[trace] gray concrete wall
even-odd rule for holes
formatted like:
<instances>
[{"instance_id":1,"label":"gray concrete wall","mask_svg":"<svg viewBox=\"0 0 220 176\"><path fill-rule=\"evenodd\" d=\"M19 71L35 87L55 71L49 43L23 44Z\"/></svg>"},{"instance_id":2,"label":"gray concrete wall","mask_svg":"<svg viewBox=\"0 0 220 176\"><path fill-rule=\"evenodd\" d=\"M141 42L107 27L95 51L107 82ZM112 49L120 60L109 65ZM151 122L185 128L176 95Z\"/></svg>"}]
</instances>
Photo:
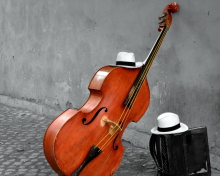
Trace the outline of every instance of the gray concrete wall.
<instances>
[{"instance_id":1,"label":"gray concrete wall","mask_svg":"<svg viewBox=\"0 0 220 176\"><path fill-rule=\"evenodd\" d=\"M0 73L1 77L0 84L0 102L14 106L18 106L30 109L39 113L56 115L68 108L78 108L87 100L89 93L87 87L93 75L100 67L114 63L117 53L121 51L127 51L134 52L137 61L144 61L157 37L158 18L166 5L172 2L171 0L95 0L91 1L87 0L18 0L0 0ZM164 112L169 111L179 114L181 121L185 123L190 127L207 126L208 130L212 163L213 167L220 169L220 94L220 73L219 69L220 65L219 53L220 37L218 33L220 26L219 0L206 1L202 0L176 0L180 5L179 13L173 14L173 24L168 32L155 61L148 75L148 79L151 92L150 106L143 118L136 124L132 123L125 132L124 138L139 146L147 147L151 128L155 126L157 116Z\"/></svg>"}]
</instances>

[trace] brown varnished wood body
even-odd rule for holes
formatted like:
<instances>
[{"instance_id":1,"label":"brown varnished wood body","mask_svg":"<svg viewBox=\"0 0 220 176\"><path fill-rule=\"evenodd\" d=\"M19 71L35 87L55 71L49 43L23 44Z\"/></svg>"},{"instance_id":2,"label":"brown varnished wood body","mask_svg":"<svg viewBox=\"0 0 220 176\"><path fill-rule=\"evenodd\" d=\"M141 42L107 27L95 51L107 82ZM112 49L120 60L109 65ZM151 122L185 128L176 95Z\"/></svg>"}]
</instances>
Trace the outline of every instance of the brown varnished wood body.
<instances>
[{"instance_id":1,"label":"brown varnished wood body","mask_svg":"<svg viewBox=\"0 0 220 176\"><path fill-rule=\"evenodd\" d=\"M110 126L109 124L101 125L102 118L105 116L112 121L117 123L125 107L124 102L139 73L141 68L132 69L112 66L106 66L97 71L89 84L90 96L84 105L77 110L68 109L56 118L50 125L45 133L44 142L44 150L46 158L53 169L60 175L71 175L83 162L89 150L92 145L97 145L100 141L109 131ZM124 123L124 125L114 145L118 147L117 151L113 149L113 140L104 148L102 153L90 162L83 170L80 174L80 176L86 176L90 175L103 176L113 175L118 168L122 159L124 149L121 143L121 139L126 126L132 121L137 122L144 114L149 104L150 95L147 80L145 80L134 103L127 120ZM82 122L82 118L87 118L86 122L90 121L98 110L103 107L105 107L109 110L106 113L103 109L91 124L85 126ZM103 145L107 140L103 140L98 147Z\"/></svg>"}]
</instances>

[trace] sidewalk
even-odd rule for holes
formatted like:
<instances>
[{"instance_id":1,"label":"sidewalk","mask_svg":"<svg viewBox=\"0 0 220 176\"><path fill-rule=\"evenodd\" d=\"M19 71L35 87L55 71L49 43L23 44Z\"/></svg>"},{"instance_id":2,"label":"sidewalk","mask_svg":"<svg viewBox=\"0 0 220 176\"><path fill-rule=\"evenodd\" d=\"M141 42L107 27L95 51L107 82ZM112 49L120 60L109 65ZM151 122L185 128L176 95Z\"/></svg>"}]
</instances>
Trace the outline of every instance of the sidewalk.
<instances>
[{"instance_id":1,"label":"sidewalk","mask_svg":"<svg viewBox=\"0 0 220 176\"><path fill-rule=\"evenodd\" d=\"M7 175L12 176L16 175L25 176L58 176L51 168L47 162L44 156L42 143L43 139L44 133L46 129L53 119L45 116L41 116L24 109L10 107L0 104L0 169L0 176L5 176ZM123 144L126 149L123 160L119 169L115 175L118 176L154 176L154 164L150 156L149 152L145 149L138 148L134 146L127 142L123 141Z\"/></svg>"},{"instance_id":2,"label":"sidewalk","mask_svg":"<svg viewBox=\"0 0 220 176\"><path fill-rule=\"evenodd\" d=\"M44 156L42 143L45 130L51 122L55 117L51 118L44 116L38 115L31 112L23 109L10 107L0 104L0 170L0 176L58 176L51 168L47 162ZM123 160L115 176L155 176L155 166L153 161L150 155L148 150L136 147L130 144L129 142L123 141L123 144L126 149L124 155ZM214 171L212 175L215 176L220 176L219 172Z\"/></svg>"}]
</instances>

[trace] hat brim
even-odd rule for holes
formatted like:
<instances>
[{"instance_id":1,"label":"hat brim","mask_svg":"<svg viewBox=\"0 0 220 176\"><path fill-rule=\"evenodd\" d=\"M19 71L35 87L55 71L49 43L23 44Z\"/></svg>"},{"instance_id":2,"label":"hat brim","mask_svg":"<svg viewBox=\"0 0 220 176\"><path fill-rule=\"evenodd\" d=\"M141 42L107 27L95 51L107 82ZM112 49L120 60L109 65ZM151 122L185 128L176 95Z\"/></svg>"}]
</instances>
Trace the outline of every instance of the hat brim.
<instances>
[{"instance_id":1,"label":"hat brim","mask_svg":"<svg viewBox=\"0 0 220 176\"><path fill-rule=\"evenodd\" d=\"M162 132L158 131L157 127L158 128L156 125L155 127L151 129L151 133L156 134L170 134L181 133L187 131L189 129L188 126L182 123L180 123L180 128L179 128L176 130L166 132Z\"/></svg>"}]
</instances>

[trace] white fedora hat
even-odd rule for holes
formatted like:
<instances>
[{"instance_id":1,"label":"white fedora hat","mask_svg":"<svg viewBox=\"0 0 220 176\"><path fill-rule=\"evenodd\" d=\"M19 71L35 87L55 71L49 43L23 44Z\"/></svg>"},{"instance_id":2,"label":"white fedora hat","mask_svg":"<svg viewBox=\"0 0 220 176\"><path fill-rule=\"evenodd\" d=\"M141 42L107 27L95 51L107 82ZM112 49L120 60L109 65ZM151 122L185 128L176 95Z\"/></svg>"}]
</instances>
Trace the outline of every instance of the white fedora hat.
<instances>
[{"instance_id":1,"label":"white fedora hat","mask_svg":"<svg viewBox=\"0 0 220 176\"><path fill-rule=\"evenodd\" d=\"M144 64L141 62L135 62L135 57L134 53L122 52L120 52L117 54L116 65L117 66L128 68L138 68L142 66Z\"/></svg>"},{"instance_id":2,"label":"white fedora hat","mask_svg":"<svg viewBox=\"0 0 220 176\"><path fill-rule=\"evenodd\" d=\"M180 123L179 116L176 114L169 112L165 112L167 113L164 113L159 116L158 115L157 121L158 125L151 129L151 132L154 134L169 134L180 133L184 132L188 130L188 126L182 123Z\"/></svg>"}]
</instances>

